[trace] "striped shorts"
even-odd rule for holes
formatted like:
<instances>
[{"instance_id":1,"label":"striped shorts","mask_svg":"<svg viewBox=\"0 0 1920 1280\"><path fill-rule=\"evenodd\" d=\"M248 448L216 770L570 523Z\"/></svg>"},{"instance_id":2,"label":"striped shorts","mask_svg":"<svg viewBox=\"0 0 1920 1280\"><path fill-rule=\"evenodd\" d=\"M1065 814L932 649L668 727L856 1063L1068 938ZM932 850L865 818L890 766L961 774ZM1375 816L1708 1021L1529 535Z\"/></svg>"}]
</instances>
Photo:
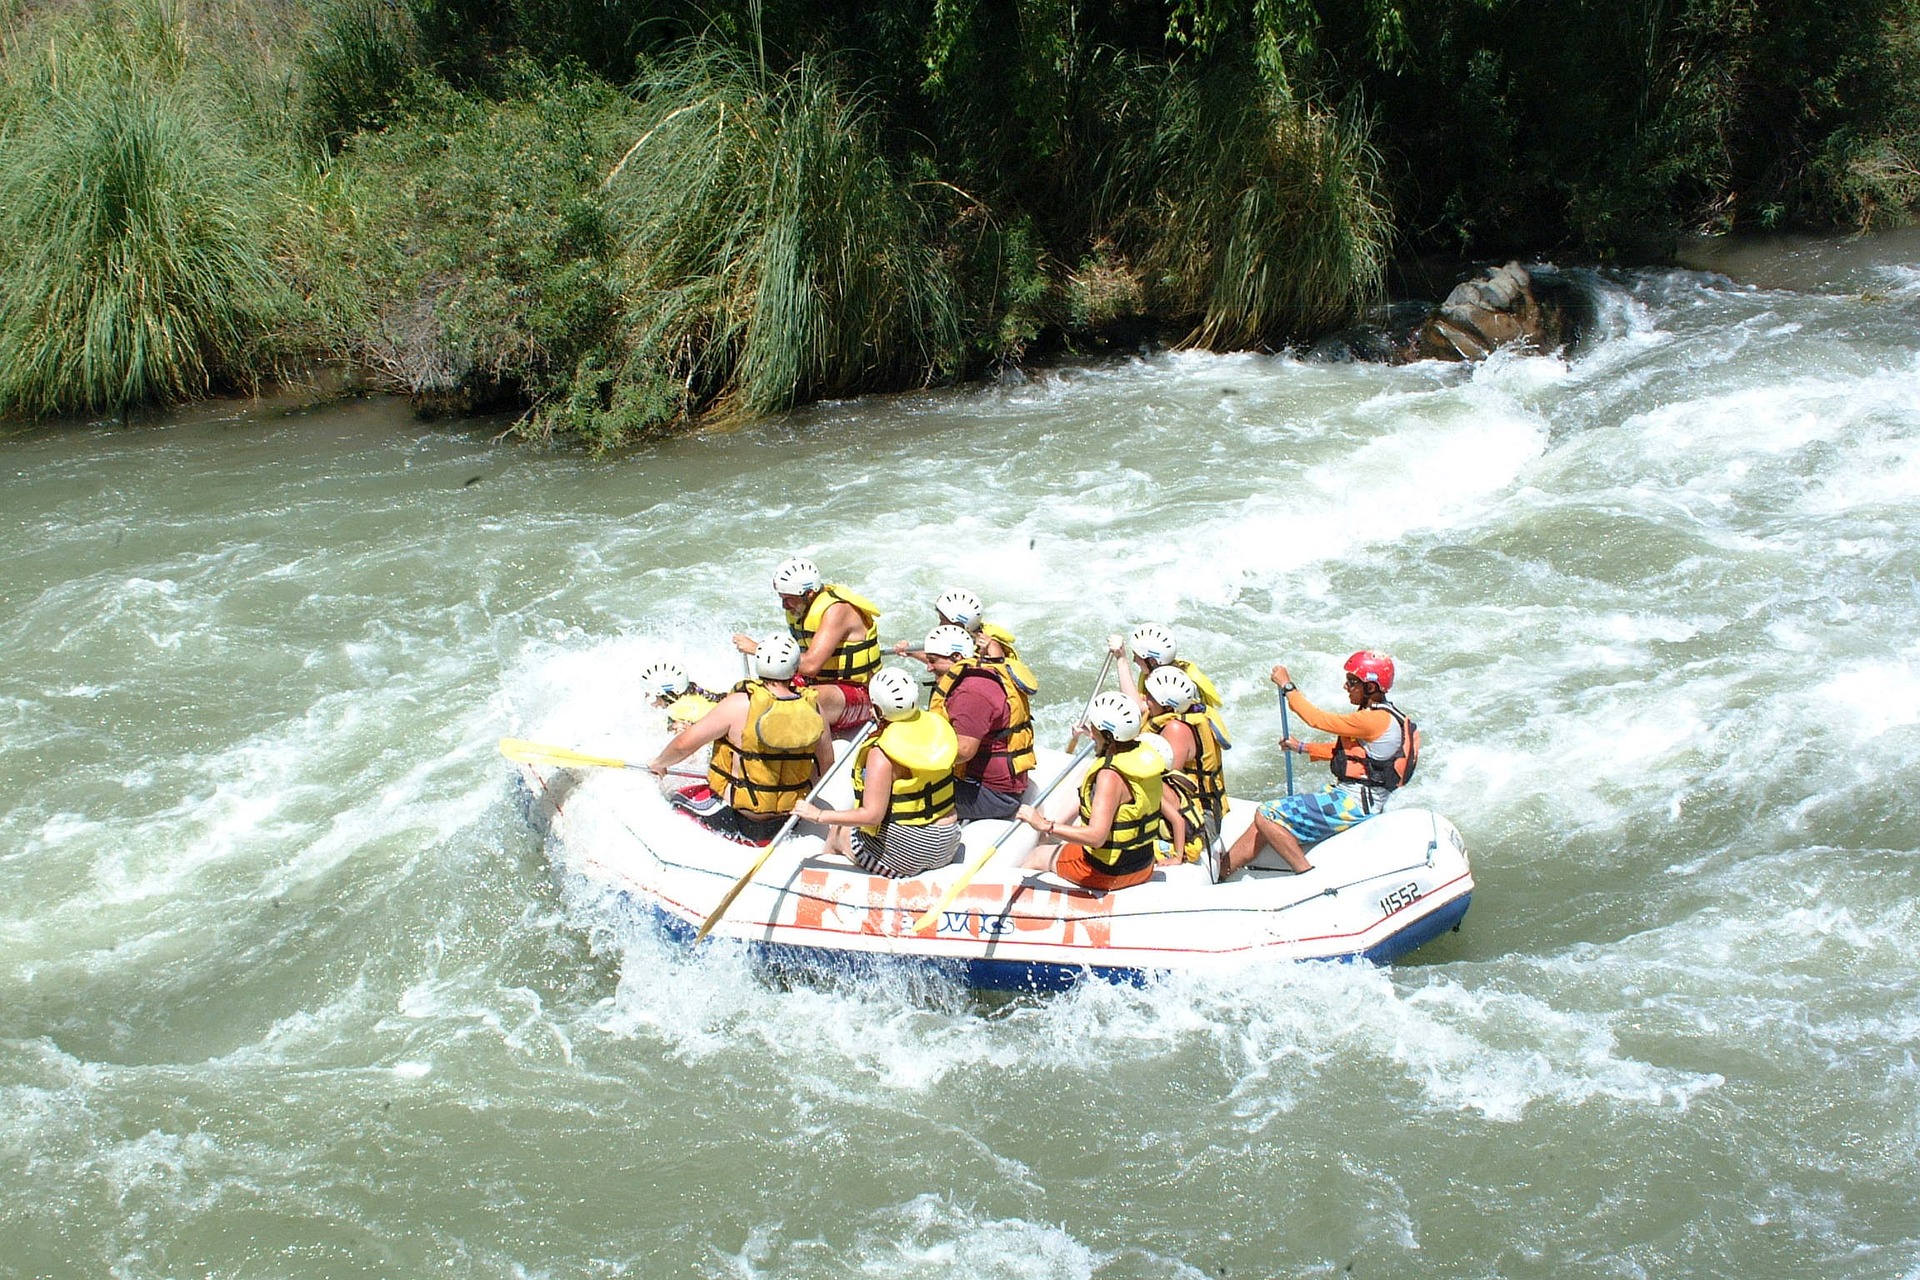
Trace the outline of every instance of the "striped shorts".
<instances>
[{"instance_id":1,"label":"striped shorts","mask_svg":"<svg viewBox=\"0 0 1920 1280\"><path fill-rule=\"evenodd\" d=\"M1263 803L1259 811L1261 815L1286 828L1304 846L1319 842L1380 812L1385 806L1384 796L1376 798L1369 810L1360 790L1328 785L1315 792L1285 796Z\"/></svg>"},{"instance_id":2,"label":"striped shorts","mask_svg":"<svg viewBox=\"0 0 1920 1280\"><path fill-rule=\"evenodd\" d=\"M878 837L857 828L853 833L851 856L855 864L872 874L893 878L918 875L950 864L961 845L962 824L903 824L885 823Z\"/></svg>"}]
</instances>

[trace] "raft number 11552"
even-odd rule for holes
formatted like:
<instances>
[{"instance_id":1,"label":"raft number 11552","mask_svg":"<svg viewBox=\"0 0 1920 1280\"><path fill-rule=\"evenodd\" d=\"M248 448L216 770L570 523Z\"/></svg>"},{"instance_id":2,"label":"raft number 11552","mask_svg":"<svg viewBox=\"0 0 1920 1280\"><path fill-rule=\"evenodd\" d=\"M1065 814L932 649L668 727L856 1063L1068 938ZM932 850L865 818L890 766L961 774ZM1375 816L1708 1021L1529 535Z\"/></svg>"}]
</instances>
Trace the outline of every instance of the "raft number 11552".
<instances>
[{"instance_id":1,"label":"raft number 11552","mask_svg":"<svg viewBox=\"0 0 1920 1280\"><path fill-rule=\"evenodd\" d=\"M1421 893L1417 882L1410 882L1397 888L1379 900L1379 906L1383 913L1390 914L1412 903L1420 897Z\"/></svg>"}]
</instances>

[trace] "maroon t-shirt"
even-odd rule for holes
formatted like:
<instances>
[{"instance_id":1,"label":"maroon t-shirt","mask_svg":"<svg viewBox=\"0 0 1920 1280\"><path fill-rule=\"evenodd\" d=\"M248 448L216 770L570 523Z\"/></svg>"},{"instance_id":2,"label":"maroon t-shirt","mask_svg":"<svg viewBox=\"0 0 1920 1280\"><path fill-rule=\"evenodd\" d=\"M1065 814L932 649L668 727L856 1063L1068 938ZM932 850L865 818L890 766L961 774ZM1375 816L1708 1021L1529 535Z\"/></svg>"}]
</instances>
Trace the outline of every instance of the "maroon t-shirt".
<instances>
[{"instance_id":1,"label":"maroon t-shirt","mask_svg":"<svg viewBox=\"0 0 1920 1280\"><path fill-rule=\"evenodd\" d=\"M1016 795L1024 791L1024 780L1016 779L1003 755L990 755L996 736L1004 732L1009 726L1009 706L1007 696L998 679L987 673L964 677L945 701L945 712L958 736L978 739L982 745L964 768L963 776L979 781L987 790Z\"/></svg>"}]
</instances>

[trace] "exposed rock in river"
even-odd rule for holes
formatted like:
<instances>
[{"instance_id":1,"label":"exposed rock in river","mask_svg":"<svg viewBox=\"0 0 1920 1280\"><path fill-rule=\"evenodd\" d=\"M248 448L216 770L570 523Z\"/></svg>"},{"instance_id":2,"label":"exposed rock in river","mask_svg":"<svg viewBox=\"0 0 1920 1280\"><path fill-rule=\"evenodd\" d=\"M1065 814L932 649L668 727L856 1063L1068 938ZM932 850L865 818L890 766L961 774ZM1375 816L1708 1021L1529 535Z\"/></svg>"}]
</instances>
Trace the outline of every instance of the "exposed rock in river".
<instances>
[{"instance_id":1,"label":"exposed rock in river","mask_svg":"<svg viewBox=\"0 0 1920 1280\"><path fill-rule=\"evenodd\" d=\"M1309 358L1340 361L1363 360L1403 363L1421 359L1478 360L1505 346L1542 354L1571 346L1590 327L1593 311L1591 286L1561 272L1509 263L1458 284L1438 307L1423 303L1395 303L1369 324L1328 336L1308 351Z\"/></svg>"}]
</instances>

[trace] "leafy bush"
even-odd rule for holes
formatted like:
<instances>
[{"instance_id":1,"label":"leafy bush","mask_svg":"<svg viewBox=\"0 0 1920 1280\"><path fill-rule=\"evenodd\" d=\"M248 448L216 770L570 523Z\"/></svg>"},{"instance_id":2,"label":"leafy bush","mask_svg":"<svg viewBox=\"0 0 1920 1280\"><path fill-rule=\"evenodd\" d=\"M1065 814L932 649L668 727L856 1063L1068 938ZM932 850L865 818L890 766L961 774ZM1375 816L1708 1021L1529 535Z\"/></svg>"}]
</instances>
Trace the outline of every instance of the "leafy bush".
<instances>
[{"instance_id":1,"label":"leafy bush","mask_svg":"<svg viewBox=\"0 0 1920 1280\"><path fill-rule=\"evenodd\" d=\"M542 73L523 64L515 74L515 94L501 102L461 93L431 79L418 79L406 95L409 106L383 133L358 135L314 189L325 231L309 257L315 289L344 310L342 335L354 355L428 409L466 411L524 397L540 414L565 401L577 366L598 367L613 357L603 348L615 335L621 288L599 180L632 128L632 104L624 95L591 78Z\"/></svg>"},{"instance_id":2,"label":"leafy bush","mask_svg":"<svg viewBox=\"0 0 1920 1280\"><path fill-rule=\"evenodd\" d=\"M417 38L406 12L386 0L324 0L317 10L313 27L302 43L298 61L299 116L309 141L335 151L353 134L384 127L404 95L419 61L416 50Z\"/></svg>"}]
</instances>

